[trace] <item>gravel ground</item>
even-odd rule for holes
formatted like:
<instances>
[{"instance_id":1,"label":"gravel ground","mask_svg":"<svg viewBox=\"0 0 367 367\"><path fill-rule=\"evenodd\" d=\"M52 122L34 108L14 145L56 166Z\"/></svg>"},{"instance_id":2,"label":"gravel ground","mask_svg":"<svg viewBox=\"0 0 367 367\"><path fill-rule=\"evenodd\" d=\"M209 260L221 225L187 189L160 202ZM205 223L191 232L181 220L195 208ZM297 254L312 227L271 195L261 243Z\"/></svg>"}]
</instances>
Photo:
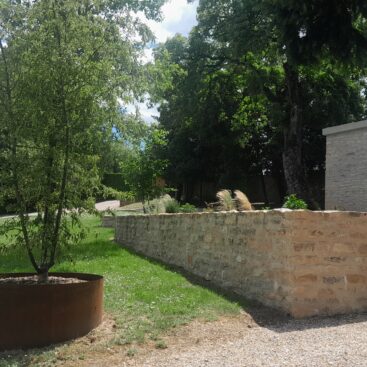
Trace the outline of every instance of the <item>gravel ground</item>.
<instances>
[{"instance_id":1,"label":"gravel ground","mask_svg":"<svg viewBox=\"0 0 367 367\"><path fill-rule=\"evenodd\" d=\"M168 349L154 351L129 362L120 362L119 366L162 367L214 367L291 366L314 367L327 366L363 367L367 366L367 314L331 318L324 318L304 320L290 320L274 325L260 326L255 323L246 327L244 323L233 324L226 328L227 321L216 323L213 330L209 328L207 338L198 325L190 326L191 330L185 335L178 336L178 338L187 337L192 343L195 333L202 336L192 344L183 344L179 342L171 347L168 341Z\"/></svg>"},{"instance_id":2,"label":"gravel ground","mask_svg":"<svg viewBox=\"0 0 367 367\"><path fill-rule=\"evenodd\" d=\"M102 211L110 209L116 209L120 207L120 201L118 200L109 200L111 201L106 201L98 203L96 203L95 207L97 211Z\"/></svg>"}]
</instances>

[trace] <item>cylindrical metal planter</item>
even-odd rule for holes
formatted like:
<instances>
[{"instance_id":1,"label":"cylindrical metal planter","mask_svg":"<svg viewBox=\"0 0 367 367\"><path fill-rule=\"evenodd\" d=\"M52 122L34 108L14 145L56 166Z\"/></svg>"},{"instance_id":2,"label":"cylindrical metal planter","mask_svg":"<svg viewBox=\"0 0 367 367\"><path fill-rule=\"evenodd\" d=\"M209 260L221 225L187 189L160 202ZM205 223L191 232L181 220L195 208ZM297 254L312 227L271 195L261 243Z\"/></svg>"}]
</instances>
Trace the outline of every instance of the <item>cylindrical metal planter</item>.
<instances>
[{"instance_id":1,"label":"cylindrical metal planter","mask_svg":"<svg viewBox=\"0 0 367 367\"><path fill-rule=\"evenodd\" d=\"M76 278L86 281L81 283L28 285L22 284L0 284L0 350L6 350L22 348L40 347L76 338L85 335L101 323L103 312L103 277L98 275L75 273L50 273L50 276L58 276L66 278ZM35 275L26 273L1 274L0 277L17 277Z\"/></svg>"}]
</instances>

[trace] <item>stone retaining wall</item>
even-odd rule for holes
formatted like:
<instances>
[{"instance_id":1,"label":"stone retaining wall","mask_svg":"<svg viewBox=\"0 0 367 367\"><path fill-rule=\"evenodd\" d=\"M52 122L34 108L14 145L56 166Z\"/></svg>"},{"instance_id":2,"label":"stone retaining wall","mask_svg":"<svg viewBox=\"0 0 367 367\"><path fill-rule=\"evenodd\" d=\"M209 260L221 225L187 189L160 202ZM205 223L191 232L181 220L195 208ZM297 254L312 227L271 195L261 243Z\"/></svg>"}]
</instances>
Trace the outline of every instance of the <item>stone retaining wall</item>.
<instances>
[{"instance_id":1,"label":"stone retaining wall","mask_svg":"<svg viewBox=\"0 0 367 367\"><path fill-rule=\"evenodd\" d=\"M115 226L115 216L105 216L103 217L102 218L102 225L103 227L114 228Z\"/></svg>"},{"instance_id":2,"label":"stone retaining wall","mask_svg":"<svg viewBox=\"0 0 367 367\"><path fill-rule=\"evenodd\" d=\"M240 213L235 212L219 213L172 214L116 217L116 240L121 244L146 255L183 268L216 284L269 306L279 308L297 317L367 311L367 213L338 212L280 211L255 211Z\"/></svg>"}]
</instances>

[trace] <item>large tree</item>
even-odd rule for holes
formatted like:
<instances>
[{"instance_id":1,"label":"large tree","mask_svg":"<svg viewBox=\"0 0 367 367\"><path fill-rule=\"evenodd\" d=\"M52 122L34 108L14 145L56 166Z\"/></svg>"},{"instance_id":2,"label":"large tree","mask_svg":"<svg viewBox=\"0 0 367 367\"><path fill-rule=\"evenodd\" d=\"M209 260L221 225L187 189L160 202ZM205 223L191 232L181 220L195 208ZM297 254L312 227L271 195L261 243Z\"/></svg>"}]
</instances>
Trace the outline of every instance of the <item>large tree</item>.
<instances>
[{"instance_id":1,"label":"large tree","mask_svg":"<svg viewBox=\"0 0 367 367\"><path fill-rule=\"evenodd\" d=\"M284 173L289 192L295 193L307 200L312 201L308 188L303 156L305 113L309 108L304 102L303 96L306 77L310 72L305 69L310 66L317 69L331 63L334 56L350 60L352 54L361 55L365 47L365 5L360 1L339 2L335 1L319 1L301 2L281 0L265 0L261 1L245 0L225 1L201 0L198 11L199 21L199 28L206 42L215 44L217 51L213 56L225 64L232 63L251 68L249 57L255 56L264 65L281 67L284 80L282 95L269 88L269 84L264 80L263 91L272 100L286 98L283 105L286 116L282 124L283 142L282 152ZM349 78L357 74L349 69ZM333 71L342 69L334 63Z\"/></svg>"},{"instance_id":2,"label":"large tree","mask_svg":"<svg viewBox=\"0 0 367 367\"><path fill-rule=\"evenodd\" d=\"M154 101L160 103L160 124L169 132L167 148L165 152L170 164L167 171L168 182L179 187L181 183L194 184L211 182L218 187L243 187L249 174L261 175L272 162L268 161L271 147L268 143L273 133L267 124L267 117L264 111L266 102L260 94L249 96L248 90L252 89L250 73L238 73L234 67L223 68L216 62L212 62L212 47L201 40L194 30L189 39L177 35L155 50L155 61L152 74L156 76L153 90L151 94Z\"/></svg>"},{"instance_id":3,"label":"large tree","mask_svg":"<svg viewBox=\"0 0 367 367\"><path fill-rule=\"evenodd\" d=\"M98 154L106 136L121 117L119 104L130 99L135 92L140 90L138 84L139 76L138 59L143 43L152 38L148 28L133 18L132 11L143 11L149 17L157 18L163 1L122 0L118 1L70 0L54 0L24 1L0 0L0 100L1 196L11 202L19 220L13 220L14 228L21 231L15 238L27 251L33 266L42 279L47 279L49 269L53 266L62 246L77 240L79 235L72 226L79 223L77 214L93 207L91 198L99 186L98 163ZM32 219L28 213L35 208L38 217Z\"/></svg>"},{"instance_id":4,"label":"large tree","mask_svg":"<svg viewBox=\"0 0 367 367\"><path fill-rule=\"evenodd\" d=\"M220 165L234 172L231 155L220 153L226 145L232 148L236 158L242 160L242 167L248 175L246 157L252 164L252 168L259 173L266 171L274 174L276 170L284 175L289 193L294 193L308 201L311 207L318 207L309 188L307 176L315 171L322 172L324 156L321 132L322 127L346 122L363 117L365 112L363 68L350 61L363 54L362 40L364 27L362 3L350 9L344 4L338 4L327 19L328 2L308 3L287 1L221 0L201 0L198 9L199 24L192 32L188 41L176 36L157 51L155 65L161 72L160 89L155 88L162 98L160 122L171 131L172 148L177 152L172 155L175 169L189 166L194 176L205 175L205 167L213 174ZM338 38L327 28L338 21L342 23L341 28L351 36L344 37L338 48ZM313 25L320 20L324 33L307 26L308 22ZM206 152L199 149L206 146L216 147ZM349 60L348 64L336 61L335 56L342 61ZM235 148L239 141L243 150ZM349 18L344 15L348 11L352 12ZM282 162L279 166L279 154Z\"/></svg>"}]
</instances>

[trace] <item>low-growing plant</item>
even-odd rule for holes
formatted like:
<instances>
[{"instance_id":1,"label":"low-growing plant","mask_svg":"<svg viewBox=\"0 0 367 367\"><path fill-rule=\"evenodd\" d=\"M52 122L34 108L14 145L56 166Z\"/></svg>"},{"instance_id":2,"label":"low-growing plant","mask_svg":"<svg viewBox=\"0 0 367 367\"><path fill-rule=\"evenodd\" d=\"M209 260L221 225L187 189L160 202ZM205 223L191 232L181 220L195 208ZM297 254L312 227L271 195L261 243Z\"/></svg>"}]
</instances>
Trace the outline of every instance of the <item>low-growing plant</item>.
<instances>
[{"instance_id":1,"label":"low-growing plant","mask_svg":"<svg viewBox=\"0 0 367 367\"><path fill-rule=\"evenodd\" d=\"M156 342L155 347L158 349L167 349L168 346L167 345L165 341L161 340L160 340Z\"/></svg>"},{"instance_id":2,"label":"low-growing plant","mask_svg":"<svg viewBox=\"0 0 367 367\"><path fill-rule=\"evenodd\" d=\"M145 203L144 206L144 212L148 214L158 214L165 213L166 211L166 204L172 200L171 196L167 194L165 194L165 195Z\"/></svg>"},{"instance_id":3,"label":"low-growing plant","mask_svg":"<svg viewBox=\"0 0 367 367\"><path fill-rule=\"evenodd\" d=\"M283 208L292 209L292 210L301 209L306 209L308 208L307 204L304 200L297 198L298 197L294 194L291 194L285 198L285 201L283 205Z\"/></svg>"},{"instance_id":4,"label":"low-growing plant","mask_svg":"<svg viewBox=\"0 0 367 367\"><path fill-rule=\"evenodd\" d=\"M179 212L186 213L190 213L197 212L197 208L193 205L188 203L181 205L179 209L181 211Z\"/></svg>"},{"instance_id":5,"label":"low-growing plant","mask_svg":"<svg viewBox=\"0 0 367 367\"><path fill-rule=\"evenodd\" d=\"M136 351L138 350L134 348L130 348L126 353L126 354L128 357L132 357L136 355L138 351Z\"/></svg>"},{"instance_id":6,"label":"low-growing plant","mask_svg":"<svg viewBox=\"0 0 367 367\"><path fill-rule=\"evenodd\" d=\"M180 204L175 199L171 199L171 200L166 202L165 205L165 209L166 213L179 213L180 211Z\"/></svg>"}]
</instances>

